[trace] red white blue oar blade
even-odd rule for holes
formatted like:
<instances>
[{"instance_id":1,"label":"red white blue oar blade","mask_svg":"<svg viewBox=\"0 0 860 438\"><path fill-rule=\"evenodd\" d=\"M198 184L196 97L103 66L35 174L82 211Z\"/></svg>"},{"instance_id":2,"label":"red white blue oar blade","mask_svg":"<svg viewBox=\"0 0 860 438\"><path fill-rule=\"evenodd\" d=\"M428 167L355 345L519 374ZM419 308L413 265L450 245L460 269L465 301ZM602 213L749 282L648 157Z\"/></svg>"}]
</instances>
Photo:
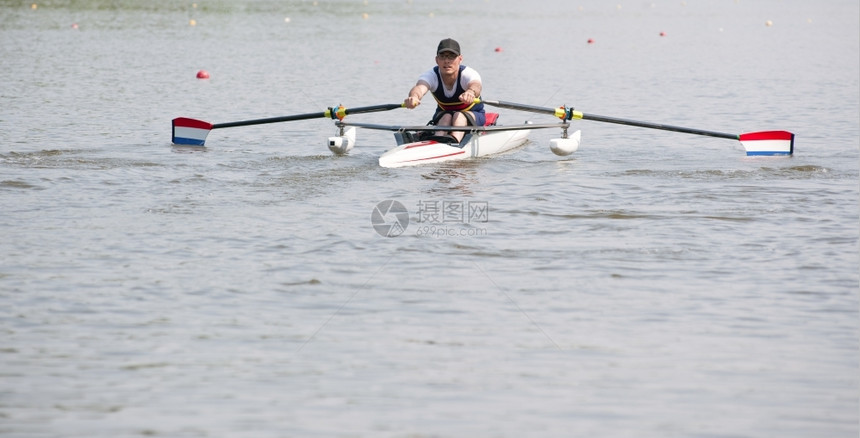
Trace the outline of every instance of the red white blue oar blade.
<instances>
[{"instance_id":1,"label":"red white blue oar blade","mask_svg":"<svg viewBox=\"0 0 860 438\"><path fill-rule=\"evenodd\" d=\"M787 131L764 131L762 132L756 132L741 134L738 139L744 147L748 156L793 155L794 134Z\"/></svg>"},{"instance_id":2,"label":"red white blue oar blade","mask_svg":"<svg viewBox=\"0 0 860 438\"><path fill-rule=\"evenodd\" d=\"M172 120L172 143L176 145L186 145L203 146L209 131L213 128L213 124L204 121L193 119L180 117Z\"/></svg>"}]
</instances>

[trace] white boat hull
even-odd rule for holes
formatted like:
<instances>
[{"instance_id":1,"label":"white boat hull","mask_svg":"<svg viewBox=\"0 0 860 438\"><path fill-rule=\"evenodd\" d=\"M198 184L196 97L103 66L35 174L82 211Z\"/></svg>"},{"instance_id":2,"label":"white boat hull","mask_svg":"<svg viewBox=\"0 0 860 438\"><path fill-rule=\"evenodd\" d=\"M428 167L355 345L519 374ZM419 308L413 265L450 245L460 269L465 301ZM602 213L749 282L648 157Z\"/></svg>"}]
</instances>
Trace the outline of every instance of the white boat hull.
<instances>
[{"instance_id":1,"label":"white boat hull","mask_svg":"<svg viewBox=\"0 0 860 438\"><path fill-rule=\"evenodd\" d=\"M490 131L472 134L460 144L449 144L430 140L403 144L384 153L378 160L381 167L392 168L453 161L486 156L505 152L523 145L528 139L528 130L524 130L498 131Z\"/></svg>"}]
</instances>

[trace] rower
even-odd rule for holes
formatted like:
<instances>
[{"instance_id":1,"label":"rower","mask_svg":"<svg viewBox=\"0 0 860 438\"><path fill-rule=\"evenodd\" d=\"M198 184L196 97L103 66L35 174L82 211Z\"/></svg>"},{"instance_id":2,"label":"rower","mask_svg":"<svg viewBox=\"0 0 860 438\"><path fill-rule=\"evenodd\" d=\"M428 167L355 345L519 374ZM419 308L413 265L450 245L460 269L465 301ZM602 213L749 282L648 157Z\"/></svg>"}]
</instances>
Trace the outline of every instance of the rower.
<instances>
[{"instance_id":1,"label":"rower","mask_svg":"<svg viewBox=\"0 0 860 438\"><path fill-rule=\"evenodd\" d=\"M470 67L462 65L462 57L459 43L451 38L441 40L437 47L436 66L420 75L404 102L406 108L412 109L418 106L423 96L430 90L437 103L436 111L430 124L438 126L483 126L485 122L484 104L475 102L480 98L482 87L481 77L477 71ZM436 131L436 136L453 138L453 142L460 143L465 133L461 131L443 131Z\"/></svg>"}]
</instances>

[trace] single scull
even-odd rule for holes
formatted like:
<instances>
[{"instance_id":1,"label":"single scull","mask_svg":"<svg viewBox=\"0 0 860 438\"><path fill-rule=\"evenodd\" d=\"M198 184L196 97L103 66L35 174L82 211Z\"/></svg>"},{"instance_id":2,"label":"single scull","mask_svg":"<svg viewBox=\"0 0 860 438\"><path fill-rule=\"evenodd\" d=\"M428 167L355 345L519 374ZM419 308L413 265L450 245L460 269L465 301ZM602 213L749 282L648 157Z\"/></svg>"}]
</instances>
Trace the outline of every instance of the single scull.
<instances>
[{"instance_id":1,"label":"single scull","mask_svg":"<svg viewBox=\"0 0 860 438\"><path fill-rule=\"evenodd\" d=\"M336 154L346 153L350 148L349 144L354 140L354 128L358 127L366 129L386 130L394 132L398 146L384 153L379 159L380 166L390 168L410 166L475 158L503 153L521 146L527 142L530 129L562 128L564 138L552 140L551 147L557 155L568 155L574 152L579 146L581 135L580 131L576 131L572 136L567 136L568 123L542 124L528 124L509 126L478 126L450 127L428 126L402 126L337 122L344 134L329 139L329 148ZM461 131L466 133L459 143L452 139L433 136L423 140L419 134L434 131Z\"/></svg>"}]
</instances>

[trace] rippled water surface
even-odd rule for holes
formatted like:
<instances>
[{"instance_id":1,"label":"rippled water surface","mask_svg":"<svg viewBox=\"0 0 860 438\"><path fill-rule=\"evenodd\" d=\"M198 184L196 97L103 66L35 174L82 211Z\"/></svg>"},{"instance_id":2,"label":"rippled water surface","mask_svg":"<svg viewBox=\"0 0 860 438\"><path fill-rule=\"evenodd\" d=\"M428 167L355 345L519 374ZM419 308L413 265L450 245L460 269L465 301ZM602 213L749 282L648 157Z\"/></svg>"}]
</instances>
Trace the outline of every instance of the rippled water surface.
<instances>
[{"instance_id":1,"label":"rippled water surface","mask_svg":"<svg viewBox=\"0 0 860 438\"><path fill-rule=\"evenodd\" d=\"M794 0L670 2L518 1L201 1L197 2L102 0L28 2L0 1L0 435L12 437L264 437L349 436L856 437L858 433L858 152L860 148L860 7L855 1L805 2ZM214 130L203 149L170 145L170 119L181 116L221 122L317 112L340 103L349 107L401 102L420 72L432 65L435 44L447 36L461 41L465 63L482 72L485 98L546 106L569 105L587 113L736 133L784 128L797 134L794 157L748 157L735 141L586 121L573 122L584 138L577 153L557 158L546 145L559 132L534 131L527 146L500 156L459 163L397 169L379 168L376 158L395 143L390 133L362 130L349 156L331 156L324 143L336 128L325 119ZM407 229L397 237L379 236L370 214L384 200L398 201L409 211ZM423 125L433 110L427 101L419 109L350 116L350 121ZM500 123L553 122L548 116L500 109ZM210 80L194 77L203 68Z\"/></svg>"}]
</instances>

